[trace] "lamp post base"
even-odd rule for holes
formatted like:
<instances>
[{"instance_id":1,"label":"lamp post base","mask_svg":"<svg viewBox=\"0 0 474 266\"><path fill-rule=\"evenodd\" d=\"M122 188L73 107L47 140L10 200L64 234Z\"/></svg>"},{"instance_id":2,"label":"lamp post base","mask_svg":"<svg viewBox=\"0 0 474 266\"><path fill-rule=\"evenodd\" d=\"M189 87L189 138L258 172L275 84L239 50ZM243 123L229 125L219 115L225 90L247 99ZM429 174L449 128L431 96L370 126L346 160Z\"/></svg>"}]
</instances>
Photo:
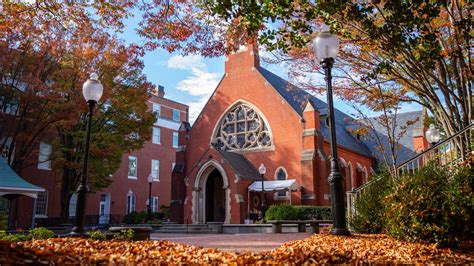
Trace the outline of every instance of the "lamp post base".
<instances>
[{"instance_id":1,"label":"lamp post base","mask_svg":"<svg viewBox=\"0 0 474 266\"><path fill-rule=\"evenodd\" d=\"M333 235L337 235L348 236L350 235L350 231L348 229L344 228L334 228L331 230L331 234Z\"/></svg>"},{"instance_id":2,"label":"lamp post base","mask_svg":"<svg viewBox=\"0 0 474 266\"><path fill-rule=\"evenodd\" d=\"M72 231L66 236L71 237L82 237L86 235L85 232L85 231L82 227L82 229L77 227L73 227Z\"/></svg>"}]
</instances>

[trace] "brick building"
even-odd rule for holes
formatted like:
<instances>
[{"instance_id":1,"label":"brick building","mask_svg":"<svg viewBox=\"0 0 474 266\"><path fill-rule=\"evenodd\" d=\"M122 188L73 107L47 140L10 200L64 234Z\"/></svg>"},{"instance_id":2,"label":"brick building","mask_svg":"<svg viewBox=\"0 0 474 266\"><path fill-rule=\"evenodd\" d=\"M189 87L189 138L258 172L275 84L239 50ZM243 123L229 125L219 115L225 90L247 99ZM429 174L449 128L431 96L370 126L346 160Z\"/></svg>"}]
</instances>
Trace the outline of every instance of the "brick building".
<instances>
[{"instance_id":1,"label":"brick building","mask_svg":"<svg viewBox=\"0 0 474 266\"><path fill-rule=\"evenodd\" d=\"M86 224L105 224L122 222L123 217L129 212L147 210L149 190L148 176L152 175L153 179L152 186L152 211L158 211L160 204L169 205L171 197L171 175L175 162L176 150L178 146L178 131L182 123L188 123L188 106L164 97L164 88L159 85L157 93L148 100L149 111L157 111L157 121L153 127L152 140L145 143L142 149L123 155L122 163L112 178L113 182L109 187L94 194L89 194L87 199ZM25 197L19 197L15 203L12 212L16 227L28 228L31 224L33 205L36 204L35 213L35 220L38 225L49 225L56 224L60 215L60 181L61 175L60 171L53 171L55 165L46 159L52 152L51 139L45 138L39 143L37 158L31 158L35 163L23 170L21 176L31 183L45 189L45 192L40 192L35 204L31 198ZM72 196L69 212L72 221L75 214L76 202L77 198Z\"/></svg>"},{"instance_id":2,"label":"brick building","mask_svg":"<svg viewBox=\"0 0 474 266\"><path fill-rule=\"evenodd\" d=\"M177 156L179 166L173 174L172 217L178 222L201 223L211 222L242 223L256 210L260 210L260 191L251 191L250 186L261 188L258 168L262 164L266 167L266 185L273 186L277 183L281 185L281 190L265 192L266 204L285 203L311 205L330 205L328 180L330 147L329 142L329 133L326 103L309 94L260 66L258 50L251 44L226 57L224 76L195 122L191 129L183 128L180 136L183 146ZM351 118L339 110L335 111L340 171L345 178L344 187L346 191L361 185L367 180L375 163L374 152L356 135L349 130ZM267 182L277 180L292 180L292 182Z\"/></svg>"}]
</instances>

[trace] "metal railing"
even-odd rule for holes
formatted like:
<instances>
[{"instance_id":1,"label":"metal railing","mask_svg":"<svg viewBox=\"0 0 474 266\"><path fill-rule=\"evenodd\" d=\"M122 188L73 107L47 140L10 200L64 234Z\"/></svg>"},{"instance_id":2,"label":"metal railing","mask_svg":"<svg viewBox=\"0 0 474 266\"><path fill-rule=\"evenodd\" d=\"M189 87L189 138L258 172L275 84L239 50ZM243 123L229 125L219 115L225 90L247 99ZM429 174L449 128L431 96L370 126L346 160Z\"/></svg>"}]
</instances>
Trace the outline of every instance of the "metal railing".
<instances>
[{"instance_id":1,"label":"metal railing","mask_svg":"<svg viewBox=\"0 0 474 266\"><path fill-rule=\"evenodd\" d=\"M472 156L473 146L473 135L474 124L471 124L452 136L435 145L429 149L415 156L409 160L399 165L397 169L398 174L413 173L415 172L429 161L434 161L443 166L451 168L455 167L468 159L468 156Z\"/></svg>"},{"instance_id":2,"label":"metal railing","mask_svg":"<svg viewBox=\"0 0 474 266\"><path fill-rule=\"evenodd\" d=\"M474 155L474 139L473 135L474 131L474 124L469 125L454 135L446 139L423 152L404 162L396 167L396 177L408 173L414 173L424 165L430 161L434 161L438 164L454 171L460 164L472 159ZM380 179L374 179L354 190L346 192L347 196L347 210L349 221L349 223L356 212L355 205L356 199L365 192L369 186L380 181Z\"/></svg>"}]
</instances>

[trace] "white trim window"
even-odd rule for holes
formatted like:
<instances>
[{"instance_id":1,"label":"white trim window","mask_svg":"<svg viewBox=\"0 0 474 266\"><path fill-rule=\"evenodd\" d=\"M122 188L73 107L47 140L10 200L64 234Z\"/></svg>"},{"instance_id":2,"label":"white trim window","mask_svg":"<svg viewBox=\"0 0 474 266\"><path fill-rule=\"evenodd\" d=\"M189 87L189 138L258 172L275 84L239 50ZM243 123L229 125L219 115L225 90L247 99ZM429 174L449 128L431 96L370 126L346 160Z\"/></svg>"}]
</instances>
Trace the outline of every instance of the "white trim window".
<instances>
[{"instance_id":1,"label":"white trim window","mask_svg":"<svg viewBox=\"0 0 474 266\"><path fill-rule=\"evenodd\" d=\"M172 120L175 121L180 121L180 110L174 109L173 108L172 115Z\"/></svg>"},{"instance_id":2,"label":"white trim window","mask_svg":"<svg viewBox=\"0 0 474 266\"><path fill-rule=\"evenodd\" d=\"M158 127L153 127L152 134L152 143L155 144L160 144L161 140L161 129Z\"/></svg>"},{"instance_id":3,"label":"white trim window","mask_svg":"<svg viewBox=\"0 0 474 266\"><path fill-rule=\"evenodd\" d=\"M275 172L275 180L287 180L288 175L287 174L286 169L283 167L279 167ZM281 191L277 192L277 198L282 199L286 199L288 195L289 194L285 191Z\"/></svg>"},{"instance_id":4,"label":"white trim window","mask_svg":"<svg viewBox=\"0 0 474 266\"><path fill-rule=\"evenodd\" d=\"M75 193L71 196L69 206L69 217L75 217L76 213L77 203L77 194Z\"/></svg>"},{"instance_id":5,"label":"white trim window","mask_svg":"<svg viewBox=\"0 0 474 266\"><path fill-rule=\"evenodd\" d=\"M50 157L52 153L52 145L48 143L42 142L40 142L38 158L38 169L49 170L51 170L51 162Z\"/></svg>"},{"instance_id":6,"label":"white trim window","mask_svg":"<svg viewBox=\"0 0 474 266\"><path fill-rule=\"evenodd\" d=\"M173 172L176 165L176 163L174 162L172 162L171 172Z\"/></svg>"},{"instance_id":7,"label":"white trim window","mask_svg":"<svg viewBox=\"0 0 474 266\"><path fill-rule=\"evenodd\" d=\"M172 144L173 148L178 148L179 144L178 142L179 140L179 136L178 132L174 131L176 132L173 132L173 137Z\"/></svg>"},{"instance_id":8,"label":"white trim window","mask_svg":"<svg viewBox=\"0 0 474 266\"><path fill-rule=\"evenodd\" d=\"M138 176L137 173L138 158L135 156L128 156L128 178L131 179L137 179Z\"/></svg>"},{"instance_id":9,"label":"white trim window","mask_svg":"<svg viewBox=\"0 0 474 266\"><path fill-rule=\"evenodd\" d=\"M151 173L154 181L158 181L160 180L159 171L160 165L160 161L158 160L151 160Z\"/></svg>"},{"instance_id":10,"label":"white trim window","mask_svg":"<svg viewBox=\"0 0 474 266\"><path fill-rule=\"evenodd\" d=\"M152 103L152 111L155 112L156 112L156 123L161 115L161 105L156 103Z\"/></svg>"},{"instance_id":11,"label":"white trim window","mask_svg":"<svg viewBox=\"0 0 474 266\"><path fill-rule=\"evenodd\" d=\"M47 213L48 193L47 191L43 192L39 192L36 201L36 205L35 216L38 218L47 217Z\"/></svg>"},{"instance_id":12,"label":"white trim window","mask_svg":"<svg viewBox=\"0 0 474 266\"><path fill-rule=\"evenodd\" d=\"M151 211L154 212L158 212L159 210L159 198L156 196L155 196L151 198L152 200L151 207Z\"/></svg>"},{"instance_id":13,"label":"white trim window","mask_svg":"<svg viewBox=\"0 0 474 266\"><path fill-rule=\"evenodd\" d=\"M136 197L130 189L128 194L127 192L126 210L126 214L128 214L135 211L136 209Z\"/></svg>"}]
</instances>

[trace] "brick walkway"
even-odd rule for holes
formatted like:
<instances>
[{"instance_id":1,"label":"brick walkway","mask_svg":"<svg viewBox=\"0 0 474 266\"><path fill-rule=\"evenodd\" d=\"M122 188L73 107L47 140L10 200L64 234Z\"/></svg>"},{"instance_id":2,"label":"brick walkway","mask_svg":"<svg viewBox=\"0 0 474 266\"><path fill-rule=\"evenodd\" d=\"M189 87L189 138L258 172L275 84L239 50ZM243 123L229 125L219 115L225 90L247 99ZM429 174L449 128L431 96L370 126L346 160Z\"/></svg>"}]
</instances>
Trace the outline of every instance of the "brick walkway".
<instances>
[{"instance_id":1,"label":"brick walkway","mask_svg":"<svg viewBox=\"0 0 474 266\"><path fill-rule=\"evenodd\" d=\"M280 247L283 243L306 238L310 236L310 233L294 233L272 234L200 234L172 234L154 233L150 236L152 240L168 240L174 242L192 245L202 247L216 248L225 251L231 251L238 252L249 251L253 252L268 251Z\"/></svg>"}]
</instances>

